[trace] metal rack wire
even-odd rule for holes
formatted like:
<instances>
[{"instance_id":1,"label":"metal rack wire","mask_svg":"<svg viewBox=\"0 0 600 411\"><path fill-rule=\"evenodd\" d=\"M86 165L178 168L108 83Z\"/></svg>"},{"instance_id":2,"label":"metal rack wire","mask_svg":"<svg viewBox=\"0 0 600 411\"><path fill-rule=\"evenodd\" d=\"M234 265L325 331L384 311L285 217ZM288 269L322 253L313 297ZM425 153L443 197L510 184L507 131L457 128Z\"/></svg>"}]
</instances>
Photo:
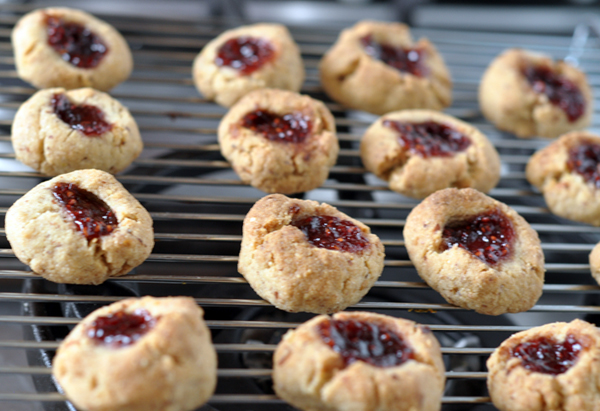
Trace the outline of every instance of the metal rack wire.
<instances>
[{"instance_id":1,"label":"metal rack wire","mask_svg":"<svg viewBox=\"0 0 600 411\"><path fill-rule=\"evenodd\" d=\"M191 295L206 309L206 320L212 331L220 361L218 391L209 403L217 409L283 409L284 405L269 389L269 358L281 333L310 317L279 313L257 297L236 270L243 216L262 193L241 184L219 153L215 130L225 110L200 98L193 86L190 71L193 58L205 43L228 27L219 21L175 22L157 19L102 16L120 30L133 48L136 69L129 80L110 93L129 107L139 124L145 143L144 153L129 170L117 177L147 207L155 221L156 246L148 261L127 276L114 279L99 287L55 286L40 279L15 259L1 228L0 237L0 303L21 305L22 315L0 314L0 324L20 324L28 331L22 340L0 340L0 350L26 350L30 362L23 366L0 366L0 374L33 376L40 392L0 392L0 408L3 401L42 402L47 409L65 409L64 397L52 387L49 364L59 341L86 311L129 295ZM593 321L600 312L597 302L600 290L589 274L587 256L600 237L599 229L550 216L541 197L524 179L524 166L532 152L548 143L540 140L520 140L497 131L479 115L476 98L478 81L489 61L505 48L516 46L545 52L561 59L571 51L572 38L562 37L415 29L415 37L425 35L437 45L454 75L454 105L447 111L475 125L490 137L500 153L503 166L501 183L490 194L517 209L540 234L547 263L547 280L541 301L527 313L497 317L482 316L447 304L419 278L407 256L402 237L403 221L416 202L389 191L384 183L365 173L357 152L362 131L375 117L345 110L336 103L326 102L335 114L342 150L328 182L304 197L324 200L366 223L383 239L387 256L383 275L365 299L350 309L371 310L409 318L430 326L442 343L449 384L443 401L445 409L492 409L483 384L486 375L483 363L497 344L512 333L552 320L580 317ZM10 127L15 109L36 90L16 78L9 36L12 26L28 8L3 4L0 8L0 206L0 216L22 194L45 178L17 163L10 145ZM317 62L336 37L339 28L290 28L301 48L308 74L303 92L325 99L318 83ZM582 46L579 62L598 96L600 80L598 39L592 37ZM593 128L600 126L600 117L595 113ZM20 292L3 291L18 284ZM475 392L464 389L473 383L478 387ZM468 343L473 335L478 343Z\"/></svg>"}]
</instances>

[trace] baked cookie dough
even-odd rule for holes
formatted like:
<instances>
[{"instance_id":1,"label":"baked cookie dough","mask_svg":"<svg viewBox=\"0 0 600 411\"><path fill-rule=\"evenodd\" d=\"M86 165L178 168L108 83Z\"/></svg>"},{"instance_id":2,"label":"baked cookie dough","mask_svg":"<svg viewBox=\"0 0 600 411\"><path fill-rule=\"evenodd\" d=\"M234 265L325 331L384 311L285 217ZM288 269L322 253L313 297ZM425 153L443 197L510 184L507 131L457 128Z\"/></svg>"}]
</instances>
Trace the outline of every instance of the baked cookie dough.
<instances>
[{"instance_id":1,"label":"baked cookie dough","mask_svg":"<svg viewBox=\"0 0 600 411\"><path fill-rule=\"evenodd\" d=\"M67 91L62 88L54 88L39 91L21 105L14 118L11 138L17 159L44 174L54 176L76 170L94 168L115 174L124 169L142 152L143 144L136 122L127 109L109 95L90 88L85 88Z\"/></svg>"},{"instance_id":2,"label":"baked cookie dough","mask_svg":"<svg viewBox=\"0 0 600 411\"><path fill-rule=\"evenodd\" d=\"M440 411L445 381L444 368L439 343L428 328L410 321L374 313L358 312L340 312L331 317L324 315L318 316L285 334L274 354L273 380L276 393L283 399L301 410L358 411L384 410L389 411Z\"/></svg>"},{"instance_id":3,"label":"baked cookie dough","mask_svg":"<svg viewBox=\"0 0 600 411\"><path fill-rule=\"evenodd\" d=\"M326 180L330 169L336 162L339 149L334 118L322 102L290 91L271 89L263 89L251 92L234 105L221 121L218 131L219 144L222 154L230 163L242 181L268 193L280 193L289 194L307 191L317 188Z\"/></svg>"},{"instance_id":4,"label":"baked cookie dough","mask_svg":"<svg viewBox=\"0 0 600 411\"><path fill-rule=\"evenodd\" d=\"M593 249L589 256L589 260L591 271L592 276L600 285L600 243L598 243Z\"/></svg>"},{"instance_id":5,"label":"baked cookie dough","mask_svg":"<svg viewBox=\"0 0 600 411\"><path fill-rule=\"evenodd\" d=\"M111 174L97 170L80 170L71 173L60 175L35 187L14 203L6 213L5 227L7 238L17 258L22 262L30 266L33 272L53 282L75 284L99 284L111 277L124 275L143 262L150 254L154 243L151 217L143 207Z\"/></svg>"},{"instance_id":6,"label":"baked cookie dough","mask_svg":"<svg viewBox=\"0 0 600 411\"><path fill-rule=\"evenodd\" d=\"M441 56L427 39L421 39L414 44L407 26L400 23L389 23L370 21L363 21L350 28L343 31L334 45L323 57L320 63L320 75L323 88L332 99L348 107L366 111L379 115L398 110L422 108L437 110L441 110L451 104L452 81L448 70Z\"/></svg>"},{"instance_id":7,"label":"baked cookie dough","mask_svg":"<svg viewBox=\"0 0 600 411\"><path fill-rule=\"evenodd\" d=\"M261 198L251 209L244 219L242 240L238 266L238 270L246 279L257 294L280 309L291 312L334 313L356 303L368 292L382 272L384 264L384 248L378 237L364 224L340 212L330 205L309 200L290 199L278 193Z\"/></svg>"},{"instance_id":8,"label":"baked cookie dough","mask_svg":"<svg viewBox=\"0 0 600 411\"><path fill-rule=\"evenodd\" d=\"M544 257L538 235L523 218L511 208L471 188L460 189L450 188L435 192L413 209L407 218L404 230L404 238L409 256L421 277L451 304L474 310L481 314L496 315L526 311L534 305L541 295L544 281Z\"/></svg>"},{"instance_id":9,"label":"baked cookie dough","mask_svg":"<svg viewBox=\"0 0 600 411\"><path fill-rule=\"evenodd\" d=\"M535 153L530 159L526 168L526 176L528 181L542 191L546 202L551 212L567 219L586 223L596 226L600 226L600 175L598 168L600 161L600 136L584 131L575 131L562 136L556 141Z\"/></svg>"},{"instance_id":10,"label":"baked cookie dough","mask_svg":"<svg viewBox=\"0 0 600 411\"><path fill-rule=\"evenodd\" d=\"M429 110L407 110L385 114L368 128L362 138L360 151L362 160L367 170L389 183L390 189L410 197L421 199L438 190L451 187L463 188L472 187L483 192L491 190L500 179L500 159L498 153L486 137L474 127L449 115Z\"/></svg>"},{"instance_id":11,"label":"baked cookie dough","mask_svg":"<svg viewBox=\"0 0 600 411\"><path fill-rule=\"evenodd\" d=\"M537 136L553 138L569 131L585 128L590 124L593 111L593 101L591 89L583 72L563 61L555 61L544 55L520 49L509 49L494 59L484 74L479 87L479 102L483 115L499 129L514 133L517 137L526 138Z\"/></svg>"},{"instance_id":12,"label":"baked cookie dough","mask_svg":"<svg viewBox=\"0 0 600 411\"><path fill-rule=\"evenodd\" d=\"M493 403L501 411L544 411L549 410L572 411L598 411L600 407L600 331L591 324L577 319L569 323L558 322L520 332L505 340L494 352L487 361L488 373L487 385Z\"/></svg>"},{"instance_id":13,"label":"baked cookie dough","mask_svg":"<svg viewBox=\"0 0 600 411\"><path fill-rule=\"evenodd\" d=\"M133 61L130 49L122 36L110 25L83 11L66 8L49 8L32 11L18 21L12 33L12 42L18 76L38 88L62 87L69 89L84 87L92 87L99 90L106 91L111 89L128 78L133 68Z\"/></svg>"},{"instance_id":14,"label":"baked cookie dough","mask_svg":"<svg viewBox=\"0 0 600 411\"><path fill-rule=\"evenodd\" d=\"M190 297L171 297L161 298L145 297L123 300L96 310L80 322L60 345L53 362L53 375L60 384L69 400L82 409L93 411L186 411L195 409L207 401L215 389L217 361L216 353L211 341L211 335L203 319L203 311Z\"/></svg>"},{"instance_id":15,"label":"baked cookie dough","mask_svg":"<svg viewBox=\"0 0 600 411\"><path fill-rule=\"evenodd\" d=\"M195 59L192 74L197 89L206 98L226 107L230 107L246 94L254 90L265 88L283 89L298 92L304 80L305 73L300 51L286 27L282 25L261 23L237 28L226 31L206 45Z\"/></svg>"}]
</instances>

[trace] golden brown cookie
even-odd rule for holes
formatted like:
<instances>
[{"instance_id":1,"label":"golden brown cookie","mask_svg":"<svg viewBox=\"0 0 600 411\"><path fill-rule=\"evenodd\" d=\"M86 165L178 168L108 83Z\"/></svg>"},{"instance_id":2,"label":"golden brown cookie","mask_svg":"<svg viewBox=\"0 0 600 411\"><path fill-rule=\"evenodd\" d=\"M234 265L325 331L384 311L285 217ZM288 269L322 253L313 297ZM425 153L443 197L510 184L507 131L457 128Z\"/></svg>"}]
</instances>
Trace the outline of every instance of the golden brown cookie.
<instances>
[{"instance_id":1,"label":"golden brown cookie","mask_svg":"<svg viewBox=\"0 0 600 411\"><path fill-rule=\"evenodd\" d=\"M278 24L270 24L262 23L238 28L226 31L206 45L195 59L192 72L196 88L206 98L226 107L230 107L246 94L254 90L265 88L283 89L298 92L302 85L305 75L303 64L299 49L285 26Z\"/></svg>"},{"instance_id":2,"label":"golden brown cookie","mask_svg":"<svg viewBox=\"0 0 600 411\"><path fill-rule=\"evenodd\" d=\"M592 276L600 285L600 243L598 243L593 249L589 256L589 260L591 271Z\"/></svg>"},{"instance_id":3,"label":"golden brown cookie","mask_svg":"<svg viewBox=\"0 0 600 411\"><path fill-rule=\"evenodd\" d=\"M320 72L322 87L331 98L348 107L382 115L392 111L421 108L440 110L450 105L452 84L450 74L441 56L427 39L420 39L417 43L413 42L408 27L400 23L389 23L370 21L363 21L350 28L343 30L334 46L323 56L320 65Z\"/></svg>"},{"instance_id":4,"label":"golden brown cookie","mask_svg":"<svg viewBox=\"0 0 600 411\"><path fill-rule=\"evenodd\" d=\"M600 226L600 174L597 170L600 162L600 136L584 131L575 131L562 136L556 141L545 148L535 153L530 159L526 168L526 176L528 181L542 191L547 204L552 213L565 218L590 224L596 226Z\"/></svg>"},{"instance_id":5,"label":"golden brown cookie","mask_svg":"<svg viewBox=\"0 0 600 411\"><path fill-rule=\"evenodd\" d=\"M53 362L53 374L69 399L78 407L90 411L186 411L195 409L207 401L215 389L217 360L210 333L203 319L203 311L190 297L171 297L161 298L145 297L123 300L96 310L82 320L69 334L59 347Z\"/></svg>"},{"instance_id":6,"label":"golden brown cookie","mask_svg":"<svg viewBox=\"0 0 600 411\"><path fill-rule=\"evenodd\" d=\"M17 258L22 262L30 266L33 272L53 282L76 284L99 284L111 277L124 275L143 262L150 254L154 243L151 217L143 207L111 174L97 170L80 170L71 173L60 175L35 187L14 203L7 212L5 224L6 235Z\"/></svg>"},{"instance_id":7,"label":"golden brown cookie","mask_svg":"<svg viewBox=\"0 0 600 411\"><path fill-rule=\"evenodd\" d=\"M126 108L107 94L90 88L86 88L67 91L61 87L39 91L21 105L14 118L11 137L17 159L44 174L53 176L77 170L94 168L115 174L129 166L142 150L143 144L136 122Z\"/></svg>"},{"instance_id":8,"label":"golden brown cookie","mask_svg":"<svg viewBox=\"0 0 600 411\"><path fill-rule=\"evenodd\" d=\"M563 61L555 61L544 55L520 49L509 49L498 56L487 69L481 81L479 91L479 102L483 115L499 129L511 132L522 138L538 136L550 138L554 138L569 131L585 128L590 124L593 111L593 101L591 89L583 72Z\"/></svg>"},{"instance_id":9,"label":"golden brown cookie","mask_svg":"<svg viewBox=\"0 0 600 411\"><path fill-rule=\"evenodd\" d=\"M282 310L293 312L334 313L356 303L368 292L382 272L384 264L384 248L378 237L364 224L348 216L327 204L309 200L290 199L278 193L263 198L256 203L245 217L238 270L260 296Z\"/></svg>"},{"instance_id":10,"label":"golden brown cookie","mask_svg":"<svg viewBox=\"0 0 600 411\"><path fill-rule=\"evenodd\" d=\"M221 121L218 131L219 144L222 153L242 180L265 192L290 194L312 190L322 185L336 161L339 148L333 116L323 103L307 96L288 91L272 89L264 89L251 92L234 105Z\"/></svg>"},{"instance_id":11,"label":"golden brown cookie","mask_svg":"<svg viewBox=\"0 0 600 411\"><path fill-rule=\"evenodd\" d=\"M274 389L280 397L301 410L356 411L384 410L389 411L440 411L445 381L444 366L438 341L427 327L406 320L378 314L362 312L339 312L332 317L318 316L285 334L274 354L273 369Z\"/></svg>"},{"instance_id":12,"label":"golden brown cookie","mask_svg":"<svg viewBox=\"0 0 600 411\"><path fill-rule=\"evenodd\" d=\"M461 189L449 188L437 192L429 196L413 209L407 218L404 233L407 251L420 276L450 303L465 308L472 309L482 314L495 315L525 311L531 308L541 296L544 279L544 257L538 235L523 218L511 208L471 188Z\"/></svg>"},{"instance_id":13,"label":"golden brown cookie","mask_svg":"<svg viewBox=\"0 0 600 411\"><path fill-rule=\"evenodd\" d=\"M133 61L129 47L123 37L110 25L83 11L66 8L49 8L31 11L18 21L12 33L12 42L18 76L38 88L62 87L69 89L84 87L92 87L99 90L106 91L111 89L128 78L133 68Z\"/></svg>"},{"instance_id":14,"label":"golden brown cookie","mask_svg":"<svg viewBox=\"0 0 600 411\"><path fill-rule=\"evenodd\" d=\"M569 323L558 322L534 328L515 334L501 344L488 359L487 366L489 371L487 382L490 395L495 406L502 411L545 411L549 410L572 411L600 411L600 330L588 323L577 319Z\"/></svg>"},{"instance_id":15,"label":"golden brown cookie","mask_svg":"<svg viewBox=\"0 0 600 411\"><path fill-rule=\"evenodd\" d=\"M500 179L500 157L486 136L474 127L449 115L429 110L405 110L386 114L381 117L367 129L361 141L361 157L366 169L382 179L389 182L390 189L410 197L421 199L438 190L451 187L463 188L472 187L483 192L491 190Z\"/></svg>"}]
</instances>

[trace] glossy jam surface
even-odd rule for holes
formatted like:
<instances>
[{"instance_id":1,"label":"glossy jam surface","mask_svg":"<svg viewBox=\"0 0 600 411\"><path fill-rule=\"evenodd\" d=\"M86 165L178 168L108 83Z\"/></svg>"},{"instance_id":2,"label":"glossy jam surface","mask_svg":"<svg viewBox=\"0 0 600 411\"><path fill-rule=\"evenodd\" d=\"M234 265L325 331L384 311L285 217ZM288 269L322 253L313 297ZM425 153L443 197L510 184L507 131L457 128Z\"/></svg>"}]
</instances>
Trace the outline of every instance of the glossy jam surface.
<instances>
[{"instance_id":1,"label":"glossy jam surface","mask_svg":"<svg viewBox=\"0 0 600 411\"><path fill-rule=\"evenodd\" d=\"M109 315L96 318L90 325L87 330L87 335L98 343L115 347L121 347L131 345L137 341L153 328L156 323L156 319L147 311L142 309L138 309L132 313L128 313L121 311L109 314Z\"/></svg>"},{"instance_id":2,"label":"glossy jam surface","mask_svg":"<svg viewBox=\"0 0 600 411\"><path fill-rule=\"evenodd\" d=\"M551 103L561 108L565 113L570 122L574 122L585 113L586 103L583 95L575 83L563 76L557 74L548 67L542 66L528 66L522 71L535 92L546 94Z\"/></svg>"},{"instance_id":3,"label":"glossy jam surface","mask_svg":"<svg viewBox=\"0 0 600 411\"><path fill-rule=\"evenodd\" d=\"M569 156L567 162L568 169L572 172L574 171L578 173L588 182L593 184L595 188L600 189L600 145L589 142L573 147L569 150Z\"/></svg>"},{"instance_id":4,"label":"glossy jam surface","mask_svg":"<svg viewBox=\"0 0 600 411\"><path fill-rule=\"evenodd\" d=\"M82 25L72 22L66 22L59 18L51 16L47 16L46 21L47 28L48 44L66 61L77 67L86 69L96 67L101 61L108 51L108 47L103 42L101 38Z\"/></svg>"},{"instance_id":5,"label":"glossy jam surface","mask_svg":"<svg viewBox=\"0 0 600 411\"><path fill-rule=\"evenodd\" d=\"M347 252L360 252L371 245L358 226L349 221L330 216L311 216L299 220L293 221L292 225L300 229L304 234L310 243L316 247Z\"/></svg>"},{"instance_id":6,"label":"glossy jam surface","mask_svg":"<svg viewBox=\"0 0 600 411\"><path fill-rule=\"evenodd\" d=\"M358 320L332 320L320 322L318 331L324 343L342 356L346 366L358 361L362 361L378 367L391 367L400 365L410 359L414 359L413 350L404 341L402 337L382 326Z\"/></svg>"},{"instance_id":7,"label":"glossy jam surface","mask_svg":"<svg viewBox=\"0 0 600 411\"><path fill-rule=\"evenodd\" d=\"M499 210L495 210L490 212L471 217L470 219L452 223L444 227L442 235L442 249L448 249L456 245L471 252L476 257L490 265L496 264L512 255L512 248L515 236L513 226L510 220Z\"/></svg>"},{"instance_id":8,"label":"glossy jam surface","mask_svg":"<svg viewBox=\"0 0 600 411\"><path fill-rule=\"evenodd\" d=\"M568 334L564 342L558 342L553 339L545 337L541 337L522 343L511 349L511 355L520 359L523 366L532 371L547 374L557 375L565 372L574 365L584 347L573 334Z\"/></svg>"},{"instance_id":9,"label":"glossy jam surface","mask_svg":"<svg viewBox=\"0 0 600 411\"><path fill-rule=\"evenodd\" d=\"M255 110L245 115L241 121L242 126L262 135L270 141L275 141L297 143L303 142L311 133L312 125L310 118L298 112L291 113L281 116L265 110Z\"/></svg>"},{"instance_id":10,"label":"glossy jam surface","mask_svg":"<svg viewBox=\"0 0 600 411\"><path fill-rule=\"evenodd\" d=\"M372 35L368 35L360 39L361 43L367 54L374 58L382 61L388 65L402 72L406 72L421 77L427 76L426 70L423 62L424 50L417 48L409 48L395 47L388 45L379 43L374 40Z\"/></svg>"},{"instance_id":11,"label":"glossy jam surface","mask_svg":"<svg viewBox=\"0 0 600 411\"><path fill-rule=\"evenodd\" d=\"M117 228L118 222L114 213L106 203L94 194L81 188L73 183L61 183L56 184L52 190L54 196L63 207L67 210L68 214L72 217L78 231L82 232L88 241L111 233Z\"/></svg>"},{"instance_id":12,"label":"glossy jam surface","mask_svg":"<svg viewBox=\"0 0 600 411\"><path fill-rule=\"evenodd\" d=\"M51 104L55 113L63 122L67 124L73 129L80 131L86 135L92 137L101 135L111 130L113 126L105 120L104 112L96 106L88 105L78 105L72 104L68 98L63 94L54 94L51 100Z\"/></svg>"},{"instance_id":13,"label":"glossy jam surface","mask_svg":"<svg viewBox=\"0 0 600 411\"><path fill-rule=\"evenodd\" d=\"M218 66L227 66L235 69L243 75L248 75L259 69L266 63L273 59L274 55L274 49L272 44L266 39L247 36L241 36L227 41L218 49L215 64Z\"/></svg>"},{"instance_id":14,"label":"glossy jam surface","mask_svg":"<svg viewBox=\"0 0 600 411\"><path fill-rule=\"evenodd\" d=\"M471 145L471 140L466 136L449 126L431 121L419 123L412 123L389 120L384 120L382 125L396 131L399 135L400 144L411 152L419 155L424 158L433 157L445 157L452 156L454 153L466 150Z\"/></svg>"}]
</instances>

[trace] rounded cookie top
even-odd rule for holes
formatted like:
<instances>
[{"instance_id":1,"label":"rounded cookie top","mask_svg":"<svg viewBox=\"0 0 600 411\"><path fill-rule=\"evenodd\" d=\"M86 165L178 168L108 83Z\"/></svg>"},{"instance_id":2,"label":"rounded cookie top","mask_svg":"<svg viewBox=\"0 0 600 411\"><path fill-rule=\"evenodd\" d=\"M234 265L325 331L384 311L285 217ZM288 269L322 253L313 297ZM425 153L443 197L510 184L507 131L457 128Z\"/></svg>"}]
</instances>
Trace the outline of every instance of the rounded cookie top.
<instances>
[{"instance_id":1,"label":"rounded cookie top","mask_svg":"<svg viewBox=\"0 0 600 411\"><path fill-rule=\"evenodd\" d=\"M303 311L317 313L330 313L342 310L360 300L373 285L382 272L384 263L384 250L381 241L362 223L340 212L332 206L309 200L291 199L279 194L265 196L255 204L244 219L242 240L238 269L255 291L260 296L282 310L293 312Z\"/></svg>"},{"instance_id":2,"label":"rounded cookie top","mask_svg":"<svg viewBox=\"0 0 600 411\"><path fill-rule=\"evenodd\" d=\"M83 11L66 8L49 8L32 11L18 21L12 33L12 40L18 76L38 88L63 87L69 89L84 87L92 87L99 90L108 91L129 77L133 67L131 52L124 38L110 25Z\"/></svg>"},{"instance_id":3,"label":"rounded cookie top","mask_svg":"<svg viewBox=\"0 0 600 411\"><path fill-rule=\"evenodd\" d=\"M499 129L511 132L520 137L525 138L537 136L554 138L566 132L584 128L590 124L593 111L593 101L591 89L583 72L561 60L555 61L544 55L520 49L508 49L493 60L482 77L479 89L479 102L483 115Z\"/></svg>"},{"instance_id":4,"label":"rounded cookie top","mask_svg":"<svg viewBox=\"0 0 600 411\"><path fill-rule=\"evenodd\" d=\"M348 107L382 115L391 111L420 108L440 110L450 105L452 84L450 74L442 58L433 45L426 39L421 39L414 44L407 26L400 23L389 23L369 21L363 21L343 31L334 45L323 57L320 63L320 73L322 86L330 97Z\"/></svg>"},{"instance_id":5,"label":"rounded cookie top","mask_svg":"<svg viewBox=\"0 0 600 411\"><path fill-rule=\"evenodd\" d=\"M407 251L418 273L430 286L441 294L449 303L484 314L493 315L526 311L533 306L541 295L544 281L544 257L538 235L523 218L511 208L471 188L461 189L449 188L437 192L429 196L413 209L407 218L404 233Z\"/></svg>"},{"instance_id":6,"label":"rounded cookie top","mask_svg":"<svg viewBox=\"0 0 600 411\"><path fill-rule=\"evenodd\" d=\"M168 297L164 298L144 297L123 300L96 310L82 320L69 334L59 347L53 362L53 374L69 399L78 407L91 411L117 410L178 411L192 410L206 402L213 393L216 383L216 353L211 341L210 333L203 319L203 311L190 297Z\"/></svg>"},{"instance_id":7,"label":"rounded cookie top","mask_svg":"<svg viewBox=\"0 0 600 411\"><path fill-rule=\"evenodd\" d=\"M540 411L552 409L568 411L596 411L600 402L600 393L597 382L600 378L600 331L591 324L577 319L569 323L558 322L534 328L515 334L503 342L487 360L488 374L487 384L493 404L501 411Z\"/></svg>"},{"instance_id":8,"label":"rounded cookie top","mask_svg":"<svg viewBox=\"0 0 600 411\"><path fill-rule=\"evenodd\" d=\"M335 164L339 148L334 119L332 115L322 102L293 92L273 89L264 89L251 92L234 105L221 121L218 131L219 144L222 153L242 180L265 192L290 194L312 190L321 186L328 176L330 168Z\"/></svg>"},{"instance_id":9,"label":"rounded cookie top","mask_svg":"<svg viewBox=\"0 0 600 411\"><path fill-rule=\"evenodd\" d=\"M22 104L15 116L12 127L11 139L17 159L44 174L53 176L81 169L98 169L115 174L124 169L142 152L143 144L136 122L126 108L107 94L90 88L77 89L68 91L62 88L53 88L39 91Z\"/></svg>"},{"instance_id":10,"label":"rounded cookie top","mask_svg":"<svg viewBox=\"0 0 600 411\"><path fill-rule=\"evenodd\" d=\"M15 254L20 261L30 266L33 272L57 283L84 284L100 284L110 277L124 275L143 262L150 254L154 243L151 217L143 207L111 174L97 170L80 170L71 173L60 175L35 187L14 203L7 211L5 225L7 237Z\"/></svg>"},{"instance_id":11,"label":"rounded cookie top","mask_svg":"<svg viewBox=\"0 0 600 411\"><path fill-rule=\"evenodd\" d=\"M449 115L429 110L406 110L387 114L381 117L367 129L361 140L361 157L366 169L382 179L389 182L390 189L412 198L423 198L438 190L451 187L465 188L472 187L483 192L491 190L500 179L500 160L499 155L487 138L476 128Z\"/></svg>"},{"instance_id":12,"label":"rounded cookie top","mask_svg":"<svg viewBox=\"0 0 600 411\"><path fill-rule=\"evenodd\" d=\"M212 100L223 106L230 107L250 91L265 88L283 89L299 92L305 77L304 68L299 49L284 25L260 23L226 31L207 44L195 59L192 73L196 87L207 99Z\"/></svg>"},{"instance_id":13,"label":"rounded cookie top","mask_svg":"<svg viewBox=\"0 0 600 411\"><path fill-rule=\"evenodd\" d=\"M274 389L279 396L297 408L304 410L324 409L341 411L351 409L403 411L415 410L436 411L440 410L445 381L444 368L439 343L428 328L410 321L379 314L360 312L340 312L331 317L323 315L318 316L285 334L274 353L273 370Z\"/></svg>"}]
</instances>

